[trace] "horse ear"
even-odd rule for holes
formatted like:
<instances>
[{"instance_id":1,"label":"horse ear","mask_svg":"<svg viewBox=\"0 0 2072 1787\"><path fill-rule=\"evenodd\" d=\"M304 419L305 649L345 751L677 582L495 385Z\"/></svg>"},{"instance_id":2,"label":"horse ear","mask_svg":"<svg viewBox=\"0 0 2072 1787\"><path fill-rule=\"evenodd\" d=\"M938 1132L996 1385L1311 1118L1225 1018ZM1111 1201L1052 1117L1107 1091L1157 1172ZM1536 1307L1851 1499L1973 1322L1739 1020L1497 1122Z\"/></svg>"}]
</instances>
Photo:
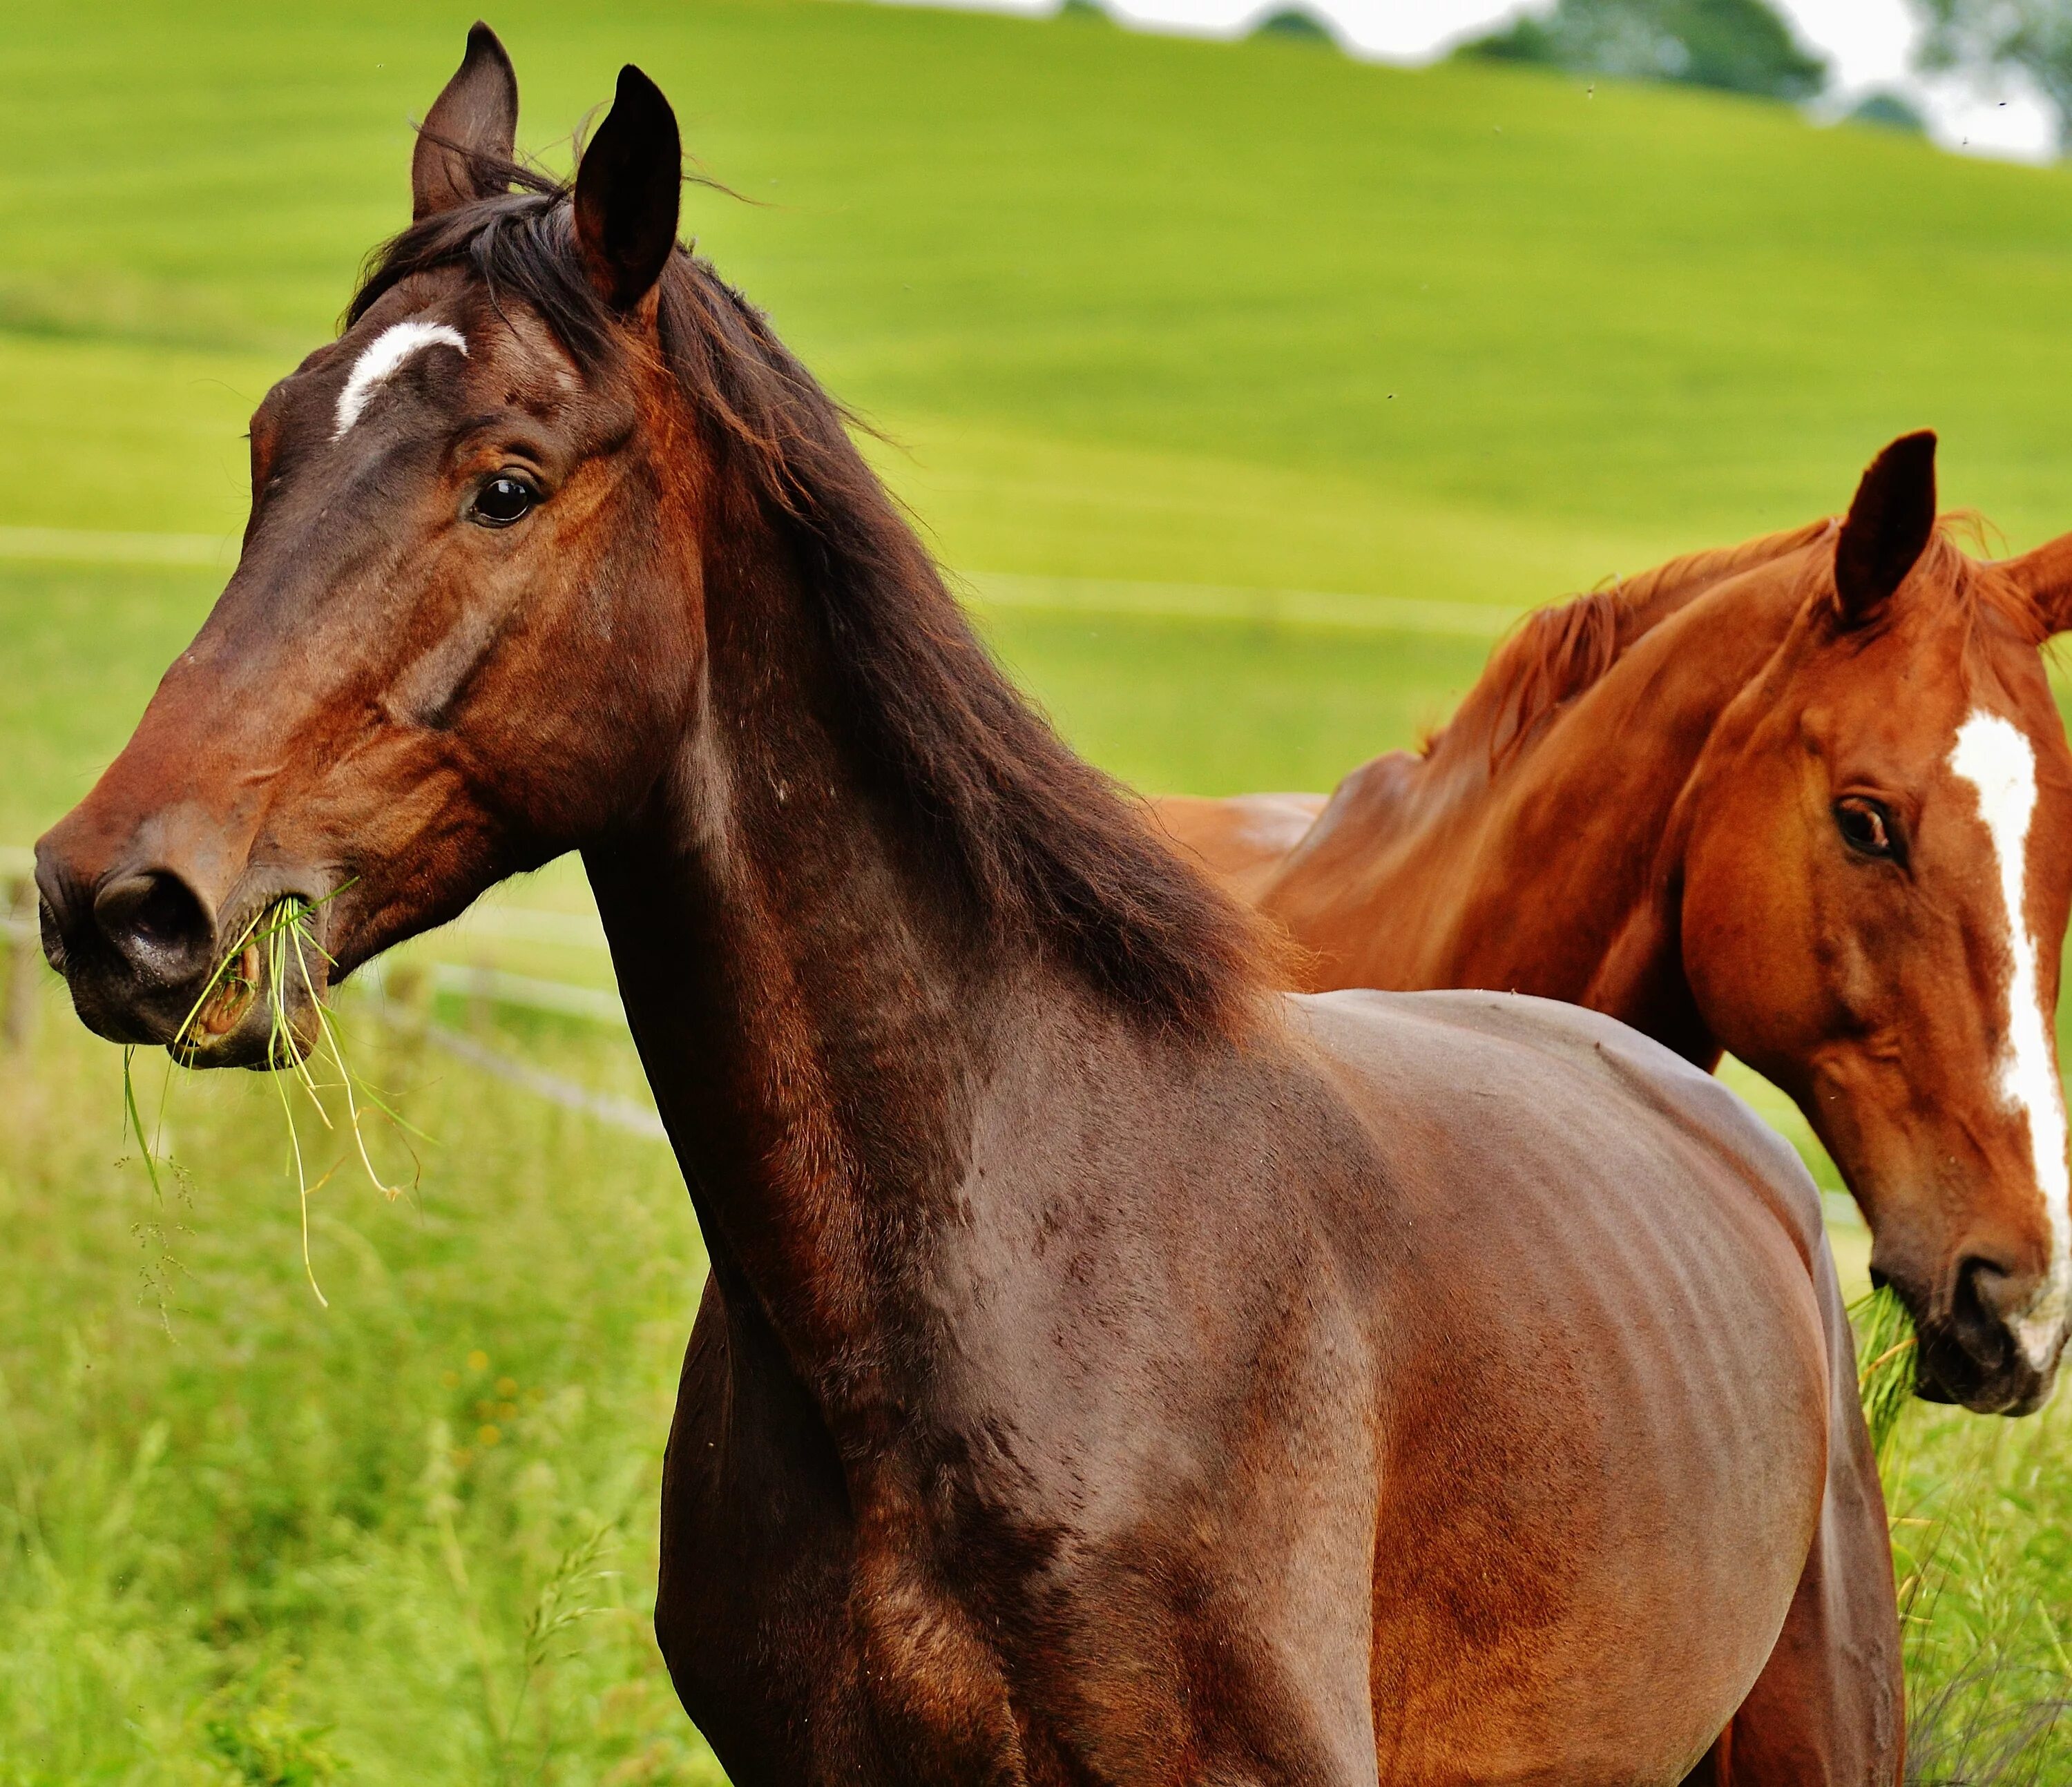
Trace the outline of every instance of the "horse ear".
<instances>
[{"instance_id":1,"label":"horse ear","mask_svg":"<svg viewBox=\"0 0 2072 1787\"><path fill-rule=\"evenodd\" d=\"M2066 534L2017 557L2001 562L1997 569L2027 594L2039 617L2051 635L2072 629L2072 535Z\"/></svg>"},{"instance_id":2,"label":"horse ear","mask_svg":"<svg viewBox=\"0 0 2072 1787\"><path fill-rule=\"evenodd\" d=\"M478 177L478 160L508 162L514 158L519 96L514 68L500 41L486 23L479 21L470 29L462 64L436 99L420 127L412 161L413 222L488 197L498 188Z\"/></svg>"},{"instance_id":3,"label":"horse ear","mask_svg":"<svg viewBox=\"0 0 2072 1787\"><path fill-rule=\"evenodd\" d=\"M1868 619L1893 594L1928 544L1936 521L1935 434L1925 429L1901 437L1888 446L1865 470L1840 531L1834 565L1837 606L1844 623L1854 626Z\"/></svg>"},{"instance_id":4,"label":"horse ear","mask_svg":"<svg viewBox=\"0 0 2072 1787\"><path fill-rule=\"evenodd\" d=\"M573 206L578 236L590 277L601 295L616 310L631 310L652 290L676 244L682 176L681 151L676 120L664 96L640 70L629 64L620 71L613 107L582 154Z\"/></svg>"}]
</instances>

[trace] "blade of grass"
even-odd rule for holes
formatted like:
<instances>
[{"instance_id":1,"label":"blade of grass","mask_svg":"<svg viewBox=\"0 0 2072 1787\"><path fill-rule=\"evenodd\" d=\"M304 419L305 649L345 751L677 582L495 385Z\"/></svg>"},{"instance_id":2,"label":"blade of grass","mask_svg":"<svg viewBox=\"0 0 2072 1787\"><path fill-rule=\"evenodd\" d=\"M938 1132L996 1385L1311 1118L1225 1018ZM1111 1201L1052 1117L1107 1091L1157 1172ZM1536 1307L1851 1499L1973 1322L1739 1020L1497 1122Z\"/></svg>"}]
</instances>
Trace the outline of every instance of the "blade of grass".
<instances>
[{"instance_id":1,"label":"blade of grass","mask_svg":"<svg viewBox=\"0 0 2072 1787\"><path fill-rule=\"evenodd\" d=\"M1875 1454L1881 1468L1888 1462L1901 1421L1914 1399L1918 1346L1911 1319L1897 1293L1889 1285L1879 1287L1849 1311L1858 1336L1859 1394Z\"/></svg>"},{"instance_id":2,"label":"blade of grass","mask_svg":"<svg viewBox=\"0 0 2072 1787\"><path fill-rule=\"evenodd\" d=\"M319 994L307 955L313 949L327 962L334 959L310 931L309 921L317 910L352 884L348 881L317 902L289 894L262 908L248 920L223 954L174 1035L156 1129L161 1134L173 1066L191 1065L195 1025L224 988L243 986L267 999L268 1030L265 1063L283 1111L298 1198L304 1273L321 1306L330 1307L313 1269L309 1199L336 1173L337 1164L311 1182L292 1091L298 1087L327 1130L338 1128L324 1102L319 1066L335 1070L345 1101L355 1152L370 1181L393 1201L404 1188L386 1183L372 1161L364 1132L366 1111L376 1111L407 1134L411 1128L360 1079L352 1066L338 1023ZM134 1087L134 1047L124 1053L124 1120L125 1133L135 1133L154 1195L162 1204L163 1188L154 1142L145 1130ZM317 1035L306 1047L297 1035L289 1009L291 976L298 976L315 1017ZM256 951L257 960L249 972L246 963Z\"/></svg>"},{"instance_id":3,"label":"blade of grass","mask_svg":"<svg viewBox=\"0 0 2072 1787\"><path fill-rule=\"evenodd\" d=\"M135 1135L154 1197L162 1202L163 1193L151 1141L144 1132L134 1088L134 1058L136 1050L134 1044L123 1047L123 1089L126 1129Z\"/></svg>"},{"instance_id":4,"label":"blade of grass","mask_svg":"<svg viewBox=\"0 0 2072 1787\"><path fill-rule=\"evenodd\" d=\"M375 1167L367 1148L358 1097L358 1078L347 1062L335 1020L317 994L302 947L300 929L293 932L298 965L307 996L317 1016L321 1037L337 1072L347 1108L349 1128L363 1167L370 1181L393 1202L404 1188L386 1185Z\"/></svg>"}]
</instances>

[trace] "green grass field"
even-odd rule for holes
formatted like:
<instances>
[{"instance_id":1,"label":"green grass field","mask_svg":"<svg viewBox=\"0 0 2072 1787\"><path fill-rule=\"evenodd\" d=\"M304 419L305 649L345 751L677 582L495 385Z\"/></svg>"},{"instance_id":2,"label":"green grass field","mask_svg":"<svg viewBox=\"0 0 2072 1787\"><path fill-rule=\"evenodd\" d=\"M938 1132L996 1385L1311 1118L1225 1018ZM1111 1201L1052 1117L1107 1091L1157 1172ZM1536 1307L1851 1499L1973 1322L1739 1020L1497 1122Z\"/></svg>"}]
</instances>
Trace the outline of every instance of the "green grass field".
<instances>
[{"instance_id":1,"label":"green grass field","mask_svg":"<svg viewBox=\"0 0 2072 1787\"><path fill-rule=\"evenodd\" d=\"M524 141L553 161L629 57L662 81L716 190L691 191L686 226L834 387L884 430L878 461L981 598L997 578L1138 581L1518 609L1669 555L1834 511L1883 440L1924 422L1942 429L1945 498L1985 511L2019 547L2071 524L2072 175L1960 161L1878 132L1816 129L1766 105L1486 68L1391 72L1285 43L1227 46L1133 36L1111 28L786 0L549 7L527 0L495 14L525 88ZM701 1261L683 1193L663 1152L386 1037L352 994L342 1001L372 1070L429 1135L419 1193L394 1205L343 1173L316 1194L312 1241L328 1309L307 1288L278 1103L245 1075L175 1086L169 1123L186 1174L157 1196L120 1134L120 1064L44 991L36 1051L0 1065L0 1783L709 1782L719 1774L679 1713L648 1633L658 1460ZM366 249L406 220L409 129L454 62L470 13L383 3L325 12L204 4L15 8L0 16L0 97L15 158L0 217L0 844L27 843L88 785L220 585L220 569L34 558L11 528L228 535L243 520L245 417L262 391L331 330ZM1470 634L1288 626L1259 612L1214 622L981 602L997 650L1084 751L1149 788L1314 787L1445 715L1485 651ZM2037 1722L2072 1686L2072 1416L2000 1424L1914 1411L1891 1469L1928 1778L2072 1781L2072 1741ZM594 1027L503 1014L494 1045L602 1089L638 1091L626 1045ZM595 952L450 939L415 953L603 983ZM582 891L563 865L512 898L576 909ZM1798 1138L1788 1106L1740 1078Z\"/></svg>"}]
</instances>

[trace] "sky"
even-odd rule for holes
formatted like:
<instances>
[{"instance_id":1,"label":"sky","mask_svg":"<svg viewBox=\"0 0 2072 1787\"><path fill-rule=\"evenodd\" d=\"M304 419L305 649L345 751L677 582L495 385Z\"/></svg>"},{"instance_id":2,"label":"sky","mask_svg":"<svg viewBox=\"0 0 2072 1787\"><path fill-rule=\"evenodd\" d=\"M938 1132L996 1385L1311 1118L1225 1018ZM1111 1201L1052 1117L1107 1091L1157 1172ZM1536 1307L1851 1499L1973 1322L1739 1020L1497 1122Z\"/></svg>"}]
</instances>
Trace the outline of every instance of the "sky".
<instances>
[{"instance_id":1,"label":"sky","mask_svg":"<svg viewBox=\"0 0 2072 1787\"><path fill-rule=\"evenodd\" d=\"M1955 150L2024 159L2047 159L2054 147L2052 114L2026 83L2012 79L1992 88L1950 78L1927 83L1910 70L1910 52L1919 29L1906 0L1773 0L1805 44L1827 54L1831 67L1831 109L1840 110L1874 88L1904 92L1925 113L1935 139ZM1353 53L1390 61L1414 63L1431 60L1466 37L1478 35L1524 10L1547 10L1550 0L1301 0L1306 7L1328 22ZM1101 0L1116 16L1145 28L1226 35L1240 34L1260 14L1276 9L1277 0ZM1033 14L1054 10L1057 0L951 0Z\"/></svg>"}]
</instances>

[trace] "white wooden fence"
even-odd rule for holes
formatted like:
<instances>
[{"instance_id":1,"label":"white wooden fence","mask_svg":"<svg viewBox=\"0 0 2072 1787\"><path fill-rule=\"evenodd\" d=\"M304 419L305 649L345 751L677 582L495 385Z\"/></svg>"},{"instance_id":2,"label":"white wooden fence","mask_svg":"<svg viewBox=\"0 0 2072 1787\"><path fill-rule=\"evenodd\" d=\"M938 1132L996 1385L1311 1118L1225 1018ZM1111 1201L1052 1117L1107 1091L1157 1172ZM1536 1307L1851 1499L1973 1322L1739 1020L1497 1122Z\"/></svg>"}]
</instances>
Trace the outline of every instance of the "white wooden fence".
<instances>
[{"instance_id":1,"label":"white wooden fence","mask_svg":"<svg viewBox=\"0 0 2072 1787\"><path fill-rule=\"evenodd\" d=\"M419 1036L433 1046L532 1095L629 1133L666 1140L662 1124L652 1107L635 1100L600 1093L495 1049L481 1039L482 1022L472 1025L473 1033L442 1024L406 1000L393 996L390 976L377 962L363 973L384 1022ZM443 961L416 969L430 993L458 998L478 1017L496 1007L539 1012L623 1032L627 1024L622 1000L614 991L512 972L480 961L471 964ZM18 1058L32 1047L42 961L30 852L0 845L0 937L6 958L4 993L0 993L0 1050ZM511 943L602 951L608 947L594 915L480 904L435 936L465 943ZM1848 1193L1827 1189L1822 1196L1830 1226L1861 1229L1862 1218Z\"/></svg>"}]
</instances>

